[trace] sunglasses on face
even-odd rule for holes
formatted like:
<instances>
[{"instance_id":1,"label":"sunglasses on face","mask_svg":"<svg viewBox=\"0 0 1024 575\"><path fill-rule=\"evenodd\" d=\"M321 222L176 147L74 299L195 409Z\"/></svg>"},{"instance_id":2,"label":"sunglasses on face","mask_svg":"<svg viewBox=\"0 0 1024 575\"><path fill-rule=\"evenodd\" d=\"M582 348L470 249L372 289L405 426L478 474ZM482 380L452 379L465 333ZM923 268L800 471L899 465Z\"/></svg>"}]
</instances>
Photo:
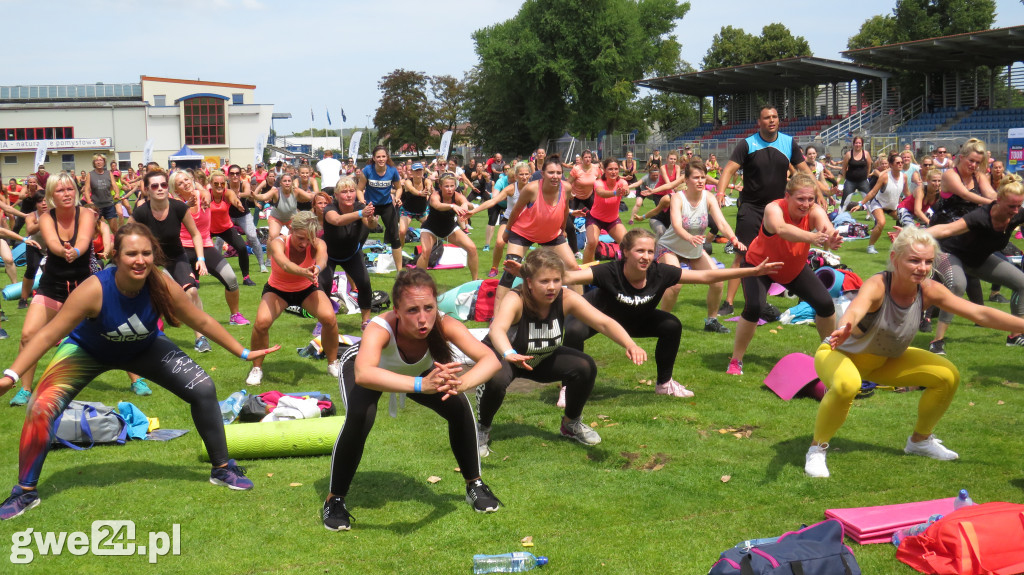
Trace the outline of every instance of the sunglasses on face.
<instances>
[{"instance_id":1,"label":"sunglasses on face","mask_svg":"<svg viewBox=\"0 0 1024 575\"><path fill-rule=\"evenodd\" d=\"M164 189L168 189L168 183L164 182L160 183L157 183L151 184L147 187L152 190Z\"/></svg>"}]
</instances>

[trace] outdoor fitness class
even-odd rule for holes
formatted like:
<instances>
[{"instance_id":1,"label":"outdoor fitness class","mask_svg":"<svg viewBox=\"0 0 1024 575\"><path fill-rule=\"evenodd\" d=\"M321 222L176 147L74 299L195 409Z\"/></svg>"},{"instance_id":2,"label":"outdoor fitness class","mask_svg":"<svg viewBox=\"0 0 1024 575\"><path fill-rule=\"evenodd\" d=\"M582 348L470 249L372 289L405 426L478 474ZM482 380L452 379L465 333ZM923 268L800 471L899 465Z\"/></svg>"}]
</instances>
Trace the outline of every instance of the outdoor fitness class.
<instances>
[{"instance_id":1,"label":"outdoor fitness class","mask_svg":"<svg viewBox=\"0 0 1024 575\"><path fill-rule=\"evenodd\" d=\"M13 488L0 510L13 564L88 572L158 563L160 572L468 572L518 571L715 573L1024 573L1024 500L1018 428L1024 331L1022 205L1024 25L851 50L840 60L806 56L638 80L646 90L693 97L700 122L682 134L552 135L531 149L493 149L453 130L428 154L357 131L326 138L278 135L272 125L291 116L259 101L257 85L143 76L138 83L0 86L0 254L10 283L2 290L0 464Z\"/></svg>"}]
</instances>

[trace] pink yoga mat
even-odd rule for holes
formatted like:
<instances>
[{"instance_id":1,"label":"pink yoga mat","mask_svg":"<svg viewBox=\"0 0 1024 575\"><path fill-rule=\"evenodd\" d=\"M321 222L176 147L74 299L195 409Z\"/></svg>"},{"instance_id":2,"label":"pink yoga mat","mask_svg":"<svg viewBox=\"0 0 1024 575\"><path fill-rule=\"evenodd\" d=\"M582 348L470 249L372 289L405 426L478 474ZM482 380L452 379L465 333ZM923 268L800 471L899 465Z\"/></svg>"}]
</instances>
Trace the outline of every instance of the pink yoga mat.
<instances>
[{"instance_id":1,"label":"pink yoga mat","mask_svg":"<svg viewBox=\"0 0 1024 575\"><path fill-rule=\"evenodd\" d=\"M826 518L835 518L842 523L847 534L860 544L888 542L895 530L925 522L932 514L947 514L952 512L955 498L949 498L926 501L870 507L831 509L825 511Z\"/></svg>"},{"instance_id":2,"label":"pink yoga mat","mask_svg":"<svg viewBox=\"0 0 1024 575\"><path fill-rule=\"evenodd\" d=\"M800 353L792 353L782 358L773 368L764 380L765 385L784 400L789 401L803 389L814 382L814 387L810 390L810 394L820 400L824 395L825 389L823 384L817 380L817 375L814 368L814 358L806 354Z\"/></svg>"}]
</instances>

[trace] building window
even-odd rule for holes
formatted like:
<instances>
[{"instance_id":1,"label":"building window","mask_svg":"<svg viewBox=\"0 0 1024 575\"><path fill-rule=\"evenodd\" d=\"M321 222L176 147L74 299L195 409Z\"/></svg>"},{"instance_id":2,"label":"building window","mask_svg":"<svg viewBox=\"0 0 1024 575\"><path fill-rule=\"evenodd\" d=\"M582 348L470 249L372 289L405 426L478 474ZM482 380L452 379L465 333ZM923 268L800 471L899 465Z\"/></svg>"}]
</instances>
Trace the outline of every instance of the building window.
<instances>
[{"instance_id":1,"label":"building window","mask_svg":"<svg viewBox=\"0 0 1024 575\"><path fill-rule=\"evenodd\" d=\"M184 101L184 114L185 140L187 145L223 145L225 141L225 124L224 101L218 98L208 97L196 97Z\"/></svg>"},{"instance_id":2,"label":"building window","mask_svg":"<svg viewBox=\"0 0 1024 575\"><path fill-rule=\"evenodd\" d=\"M117 152L117 159L118 169L122 170L126 170L131 167L131 152Z\"/></svg>"},{"instance_id":3,"label":"building window","mask_svg":"<svg viewBox=\"0 0 1024 575\"><path fill-rule=\"evenodd\" d=\"M18 162L18 157L14 155L5 155L3 158L4 163L7 164L17 164Z\"/></svg>"},{"instance_id":4,"label":"building window","mask_svg":"<svg viewBox=\"0 0 1024 575\"><path fill-rule=\"evenodd\" d=\"M232 105L240 105L244 104L244 94L240 93L233 93L232 96Z\"/></svg>"},{"instance_id":5,"label":"building window","mask_svg":"<svg viewBox=\"0 0 1024 575\"><path fill-rule=\"evenodd\" d=\"M67 154L61 154L62 170L69 170L74 173L75 167L75 156L72 152Z\"/></svg>"},{"instance_id":6,"label":"building window","mask_svg":"<svg viewBox=\"0 0 1024 575\"><path fill-rule=\"evenodd\" d=\"M166 95L154 95L154 106L161 107L166 105Z\"/></svg>"},{"instance_id":7,"label":"building window","mask_svg":"<svg viewBox=\"0 0 1024 575\"><path fill-rule=\"evenodd\" d=\"M29 140L56 139L70 139L74 137L73 127L41 127L39 128L16 128L0 129L0 141Z\"/></svg>"}]
</instances>

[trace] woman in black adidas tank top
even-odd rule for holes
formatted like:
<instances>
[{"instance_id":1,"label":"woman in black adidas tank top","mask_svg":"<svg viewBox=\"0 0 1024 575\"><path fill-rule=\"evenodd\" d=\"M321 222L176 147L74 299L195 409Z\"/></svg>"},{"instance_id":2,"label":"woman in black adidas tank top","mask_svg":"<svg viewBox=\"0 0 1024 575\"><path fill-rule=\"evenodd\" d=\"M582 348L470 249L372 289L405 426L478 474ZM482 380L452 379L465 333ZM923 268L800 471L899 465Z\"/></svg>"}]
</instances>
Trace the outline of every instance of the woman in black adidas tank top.
<instances>
[{"instance_id":1,"label":"woman in black adidas tank top","mask_svg":"<svg viewBox=\"0 0 1024 575\"><path fill-rule=\"evenodd\" d=\"M74 176L61 172L50 176L47 183L44 201L50 206L50 211L39 219L46 260L36 293L27 312L22 329L19 353L36 334L42 328L54 318L71 292L91 275L90 262L93 235L96 228L97 214L90 209L79 206L78 191ZM12 405L24 405L32 386L35 364L32 364L21 376L22 391L12 401Z\"/></svg>"},{"instance_id":2,"label":"woman in black adidas tank top","mask_svg":"<svg viewBox=\"0 0 1024 575\"><path fill-rule=\"evenodd\" d=\"M562 287L565 266L560 257L552 249L538 248L527 255L520 269L524 283L502 299L484 342L503 358L502 368L486 385L480 399L478 433L480 456L489 454L489 439L492 420L503 402L508 385L517 377L525 377L541 383L562 382L565 388L565 413L561 420L561 434L587 445L595 445L601 442L600 436L581 420L582 410L594 386L597 371L594 359L582 352L562 345L566 315L571 314L625 348L627 357L638 366L647 360L646 352L633 341L622 326L596 309L580 295Z\"/></svg>"},{"instance_id":3,"label":"woman in black adidas tank top","mask_svg":"<svg viewBox=\"0 0 1024 575\"><path fill-rule=\"evenodd\" d=\"M845 177L841 203L842 208L846 209L847 199L856 191L860 191L862 195L866 195L871 189L868 181L869 167L871 163L871 156L864 148L864 139L858 135L852 142L852 150L845 153L842 164L842 173Z\"/></svg>"}]
</instances>

